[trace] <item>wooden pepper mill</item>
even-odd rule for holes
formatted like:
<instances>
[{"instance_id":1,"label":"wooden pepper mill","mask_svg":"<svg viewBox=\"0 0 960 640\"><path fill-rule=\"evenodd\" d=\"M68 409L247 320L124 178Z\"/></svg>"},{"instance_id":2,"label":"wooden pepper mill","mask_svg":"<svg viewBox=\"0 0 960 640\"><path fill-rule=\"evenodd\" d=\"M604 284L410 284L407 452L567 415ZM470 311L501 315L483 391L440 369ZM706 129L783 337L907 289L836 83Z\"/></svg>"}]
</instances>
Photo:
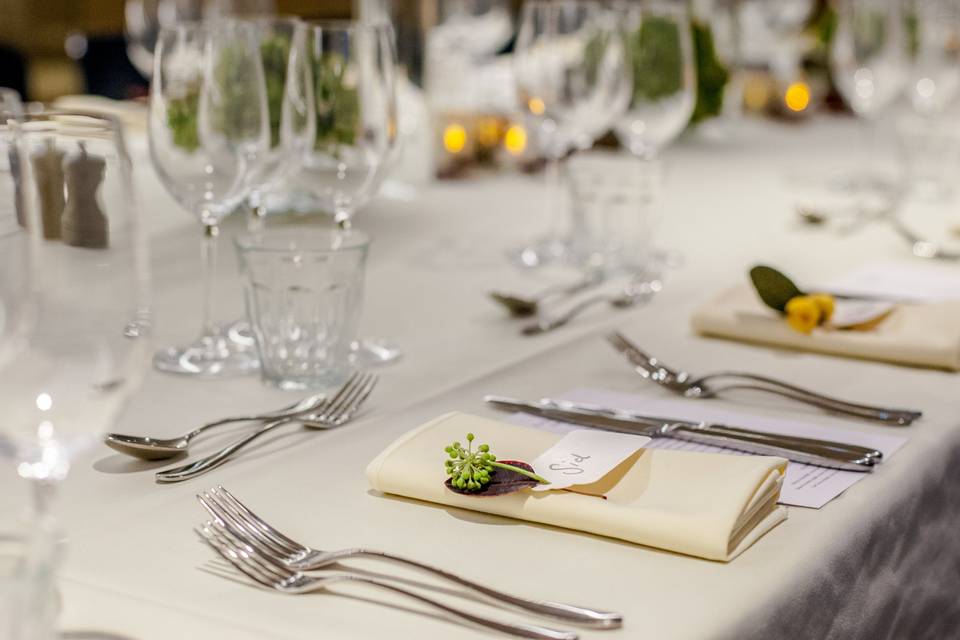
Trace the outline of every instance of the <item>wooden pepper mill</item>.
<instances>
[{"instance_id":1,"label":"wooden pepper mill","mask_svg":"<svg viewBox=\"0 0 960 640\"><path fill-rule=\"evenodd\" d=\"M44 146L31 154L30 160L36 185L44 238L49 239L59 239L61 234L61 218L64 208L64 179L62 167L63 153L57 150L53 139L47 139Z\"/></svg>"},{"instance_id":2,"label":"wooden pepper mill","mask_svg":"<svg viewBox=\"0 0 960 640\"><path fill-rule=\"evenodd\" d=\"M63 211L61 228L63 241L68 245L87 248L102 249L107 247L109 242L108 222L97 200L97 194L104 175L106 161L101 157L88 154L84 143L79 143L79 150L67 156L63 164L66 182L67 200Z\"/></svg>"}]
</instances>

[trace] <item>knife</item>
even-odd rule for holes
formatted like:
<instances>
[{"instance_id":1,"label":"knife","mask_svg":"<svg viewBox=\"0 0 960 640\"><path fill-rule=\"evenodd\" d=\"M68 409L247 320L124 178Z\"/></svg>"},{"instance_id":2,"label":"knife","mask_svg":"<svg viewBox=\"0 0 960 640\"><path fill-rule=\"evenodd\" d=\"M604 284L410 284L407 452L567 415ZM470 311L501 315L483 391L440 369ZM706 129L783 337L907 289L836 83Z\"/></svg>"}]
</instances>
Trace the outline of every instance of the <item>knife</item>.
<instances>
[{"instance_id":1,"label":"knife","mask_svg":"<svg viewBox=\"0 0 960 640\"><path fill-rule=\"evenodd\" d=\"M868 447L846 443L803 437L794 435L760 431L747 429L714 423L705 424L692 421L647 416L636 412L612 409L597 405L587 404L546 398L539 401L540 406L608 415L612 415L616 417L633 418L661 423L669 422L682 424L686 426L720 432L729 433L779 442L790 442L798 444L831 449L846 453L862 455L871 458L876 458L879 463L883 456L882 452Z\"/></svg>"},{"instance_id":2,"label":"knife","mask_svg":"<svg viewBox=\"0 0 960 640\"><path fill-rule=\"evenodd\" d=\"M792 436L781 438L776 434L770 434L680 420L646 417L614 412L603 413L530 402L499 396L486 396L485 401L497 409L525 413L549 419L595 428L654 437L667 437L707 445L733 449L750 453L783 457L793 461L829 468L862 472L869 472L880 460L880 452L870 450L868 455L841 443L832 443L828 446L799 441Z\"/></svg>"}]
</instances>

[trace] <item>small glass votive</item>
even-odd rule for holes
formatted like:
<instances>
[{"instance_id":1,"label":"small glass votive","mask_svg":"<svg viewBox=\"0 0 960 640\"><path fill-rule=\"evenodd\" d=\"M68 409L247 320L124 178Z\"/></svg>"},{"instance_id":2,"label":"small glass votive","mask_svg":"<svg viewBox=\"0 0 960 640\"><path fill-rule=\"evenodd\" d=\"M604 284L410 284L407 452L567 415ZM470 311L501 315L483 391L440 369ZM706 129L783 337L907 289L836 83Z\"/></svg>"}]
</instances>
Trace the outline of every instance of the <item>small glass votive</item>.
<instances>
[{"instance_id":1,"label":"small glass votive","mask_svg":"<svg viewBox=\"0 0 960 640\"><path fill-rule=\"evenodd\" d=\"M654 160L641 160L624 153L594 151L574 155L568 162L572 213L578 233L574 241L574 253L577 264L589 271L613 274L642 272L652 267L654 260L653 238L656 226L652 206L659 189L660 175L660 163Z\"/></svg>"},{"instance_id":2,"label":"small glass votive","mask_svg":"<svg viewBox=\"0 0 960 640\"><path fill-rule=\"evenodd\" d=\"M351 345L355 341L362 304L366 260L369 238L361 232L296 228L270 230L240 237L236 241L243 276L247 314L259 354L261 377L268 384L286 390L297 390L332 387L344 381L351 370Z\"/></svg>"}]
</instances>

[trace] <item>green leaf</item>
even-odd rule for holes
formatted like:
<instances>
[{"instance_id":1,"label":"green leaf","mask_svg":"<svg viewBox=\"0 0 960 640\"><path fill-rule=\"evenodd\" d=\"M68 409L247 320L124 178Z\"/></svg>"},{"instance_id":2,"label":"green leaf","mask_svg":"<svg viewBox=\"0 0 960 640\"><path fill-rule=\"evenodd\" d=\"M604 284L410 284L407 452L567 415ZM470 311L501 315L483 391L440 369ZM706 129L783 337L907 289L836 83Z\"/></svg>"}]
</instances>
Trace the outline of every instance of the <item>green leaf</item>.
<instances>
[{"instance_id":1,"label":"green leaf","mask_svg":"<svg viewBox=\"0 0 960 640\"><path fill-rule=\"evenodd\" d=\"M464 490L455 486L449 478L445 481L446 487L452 491L460 494L481 497L490 497L512 493L538 485L538 481L509 469L498 468L490 476L490 480L479 489L471 490ZM527 463L520 461L504 461L504 464L524 470L530 473L534 472L533 468Z\"/></svg>"},{"instance_id":2,"label":"green leaf","mask_svg":"<svg viewBox=\"0 0 960 640\"><path fill-rule=\"evenodd\" d=\"M805 295L786 275L769 266L760 265L753 267L750 271L750 277L762 301L769 307L781 313L785 313L787 303L794 297Z\"/></svg>"}]
</instances>

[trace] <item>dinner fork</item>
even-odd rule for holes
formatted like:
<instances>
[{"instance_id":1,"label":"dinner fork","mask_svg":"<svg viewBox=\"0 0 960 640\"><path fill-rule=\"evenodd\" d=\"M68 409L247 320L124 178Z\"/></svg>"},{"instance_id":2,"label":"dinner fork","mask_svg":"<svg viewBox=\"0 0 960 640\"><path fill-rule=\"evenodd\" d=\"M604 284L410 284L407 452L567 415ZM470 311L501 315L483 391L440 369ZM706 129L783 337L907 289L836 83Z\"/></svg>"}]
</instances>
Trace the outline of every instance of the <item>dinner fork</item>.
<instances>
[{"instance_id":1,"label":"dinner fork","mask_svg":"<svg viewBox=\"0 0 960 640\"><path fill-rule=\"evenodd\" d=\"M223 464L240 450L262 436L281 426L297 421L310 428L325 429L339 426L351 420L369 396L378 381L376 374L354 373L333 397L319 405L316 411L308 415L295 418L283 418L266 424L263 428L208 456L182 466L158 472L155 477L159 483L170 483L184 481L205 473Z\"/></svg>"},{"instance_id":2,"label":"dinner fork","mask_svg":"<svg viewBox=\"0 0 960 640\"><path fill-rule=\"evenodd\" d=\"M335 573L318 576L310 576L287 567L272 558L261 553L223 528L209 522L195 530L203 540L217 553L241 572L258 584L283 593L296 595L326 590L333 584L345 582L360 582L399 594L435 608L461 621L494 630L517 637L539 640L578 640L578 634L536 625L503 622L462 610L385 581L355 574Z\"/></svg>"},{"instance_id":3,"label":"dinner fork","mask_svg":"<svg viewBox=\"0 0 960 640\"><path fill-rule=\"evenodd\" d=\"M325 551L310 548L289 538L254 513L221 485L196 496L201 504L216 521L222 524L260 552L271 557L292 569L302 571L316 570L349 558L364 557L389 561L418 569L442 578L450 582L482 594L499 603L566 622L597 628L619 628L624 618L619 613L599 611L570 604L531 600L505 593L469 580L439 568L414 560L377 550L359 548Z\"/></svg>"},{"instance_id":4,"label":"dinner fork","mask_svg":"<svg viewBox=\"0 0 960 640\"><path fill-rule=\"evenodd\" d=\"M610 344L632 364L640 375L688 398L710 398L729 390L740 389L761 391L788 398L830 411L889 424L905 426L922 416L922 412L914 410L889 408L849 402L806 389L768 376L736 371L720 371L697 377L689 373L670 368L663 362L646 353L637 345L618 332L611 332L607 337ZM725 379L734 379L733 383L720 386L708 386L707 382Z\"/></svg>"}]
</instances>

